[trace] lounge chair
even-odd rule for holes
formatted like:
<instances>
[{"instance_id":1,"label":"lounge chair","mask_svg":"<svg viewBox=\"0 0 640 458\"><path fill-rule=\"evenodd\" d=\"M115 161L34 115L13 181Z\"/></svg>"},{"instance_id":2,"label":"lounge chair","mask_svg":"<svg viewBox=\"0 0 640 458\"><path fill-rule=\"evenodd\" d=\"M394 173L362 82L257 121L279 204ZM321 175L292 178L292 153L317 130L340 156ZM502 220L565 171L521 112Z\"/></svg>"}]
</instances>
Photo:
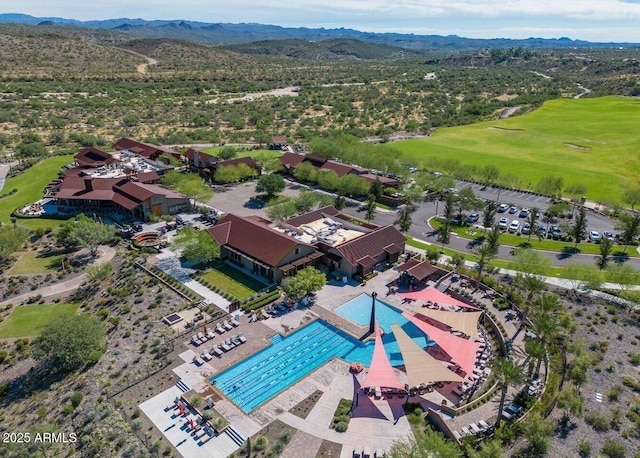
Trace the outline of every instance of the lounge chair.
<instances>
[{"instance_id":1,"label":"lounge chair","mask_svg":"<svg viewBox=\"0 0 640 458\"><path fill-rule=\"evenodd\" d=\"M201 358L205 360L205 361L209 361L213 359L213 358L209 352L205 351L202 353L201 354Z\"/></svg>"},{"instance_id":2,"label":"lounge chair","mask_svg":"<svg viewBox=\"0 0 640 458\"><path fill-rule=\"evenodd\" d=\"M202 341L201 343L200 338L199 340L195 334L191 339L191 343L195 346L197 346L201 345Z\"/></svg>"},{"instance_id":3,"label":"lounge chair","mask_svg":"<svg viewBox=\"0 0 640 458\"><path fill-rule=\"evenodd\" d=\"M474 434L477 434L483 431L482 430L476 423L471 423L469 426L471 430L472 430Z\"/></svg>"},{"instance_id":4,"label":"lounge chair","mask_svg":"<svg viewBox=\"0 0 640 458\"><path fill-rule=\"evenodd\" d=\"M472 433L467 426L461 428L463 437L464 436L471 436L472 434Z\"/></svg>"},{"instance_id":5,"label":"lounge chair","mask_svg":"<svg viewBox=\"0 0 640 458\"><path fill-rule=\"evenodd\" d=\"M221 325L222 324L218 323L216 325L216 332L220 333L218 334L222 334L226 331L225 330Z\"/></svg>"},{"instance_id":6,"label":"lounge chair","mask_svg":"<svg viewBox=\"0 0 640 458\"><path fill-rule=\"evenodd\" d=\"M229 346L224 342L220 344L220 348L225 352L227 352L231 350L231 347Z\"/></svg>"},{"instance_id":7,"label":"lounge chair","mask_svg":"<svg viewBox=\"0 0 640 458\"><path fill-rule=\"evenodd\" d=\"M218 357L222 356L223 352L216 346L213 346L211 350L210 351Z\"/></svg>"},{"instance_id":8,"label":"lounge chair","mask_svg":"<svg viewBox=\"0 0 640 458\"><path fill-rule=\"evenodd\" d=\"M385 454L385 452L381 449L379 448L375 450L375 457L378 458L382 458Z\"/></svg>"},{"instance_id":9,"label":"lounge chair","mask_svg":"<svg viewBox=\"0 0 640 458\"><path fill-rule=\"evenodd\" d=\"M478 424L483 431L486 431L490 429L491 427L485 420L482 420L478 421Z\"/></svg>"},{"instance_id":10,"label":"lounge chair","mask_svg":"<svg viewBox=\"0 0 640 458\"><path fill-rule=\"evenodd\" d=\"M381 387L375 387L375 398L378 399L382 397Z\"/></svg>"},{"instance_id":11,"label":"lounge chair","mask_svg":"<svg viewBox=\"0 0 640 458\"><path fill-rule=\"evenodd\" d=\"M372 456L371 452L369 448L365 447L363 451L362 458L371 458Z\"/></svg>"},{"instance_id":12,"label":"lounge chair","mask_svg":"<svg viewBox=\"0 0 640 458\"><path fill-rule=\"evenodd\" d=\"M238 336L237 336L241 344L246 343L247 341L247 340L242 333L239 333Z\"/></svg>"},{"instance_id":13,"label":"lounge chair","mask_svg":"<svg viewBox=\"0 0 640 458\"><path fill-rule=\"evenodd\" d=\"M203 332L199 332L197 335L197 337L201 342L206 341L206 338Z\"/></svg>"},{"instance_id":14,"label":"lounge chair","mask_svg":"<svg viewBox=\"0 0 640 458\"><path fill-rule=\"evenodd\" d=\"M231 340L234 344L234 345L238 346L242 343L238 337L237 335L231 338Z\"/></svg>"},{"instance_id":15,"label":"lounge chair","mask_svg":"<svg viewBox=\"0 0 640 458\"><path fill-rule=\"evenodd\" d=\"M204 364L204 362L199 356L195 356L193 359L193 362L198 366L200 366Z\"/></svg>"},{"instance_id":16,"label":"lounge chair","mask_svg":"<svg viewBox=\"0 0 640 458\"><path fill-rule=\"evenodd\" d=\"M206 335L207 339L210 340L214 338L215 337L215 333L212 331L208 331L208 333Z\"/></svg>"},{"instance_id":17,"label":"lounge chair","mask_svg":"<svg viewBox=\"0 0 640 458\"><path fill-rule=\"evenodd\" d=\"M235 327L239 326L240 323L235 318L230 320L230 324Z\"/></svg>"},{"instance_id":18,"label":"lounge chair","mask_svg":"<svg viewBox=\"0 0 640 458\"><path fill-rule=\"evenodd\" d=\"M227 320L224 320L223 325L223 327L227 330L232 330L233 328L234 327L230 324L229 324Z\"/></svg>"},{"instance_id":19,"label":"lounge chair","mask_svg":"<svg viewBox=\"0 0 640 458\"><path fill-rule=\"evenodd\" d=\"M362 452L361 448L357 447L355 447L353 453L353 458L362 458Z\"/></svg>"},{"instance_id":20,"label":"lounge chair","mask_svg":"<svg viewBox=\"0 0 640 458\"><path fill-rule=\"evenodd\" d=\"M226 341L225 339L225 344L231 348L229 349L235 348L236 344L234 343L229 339L227 339Z\"/></svg>"}]
</instances>

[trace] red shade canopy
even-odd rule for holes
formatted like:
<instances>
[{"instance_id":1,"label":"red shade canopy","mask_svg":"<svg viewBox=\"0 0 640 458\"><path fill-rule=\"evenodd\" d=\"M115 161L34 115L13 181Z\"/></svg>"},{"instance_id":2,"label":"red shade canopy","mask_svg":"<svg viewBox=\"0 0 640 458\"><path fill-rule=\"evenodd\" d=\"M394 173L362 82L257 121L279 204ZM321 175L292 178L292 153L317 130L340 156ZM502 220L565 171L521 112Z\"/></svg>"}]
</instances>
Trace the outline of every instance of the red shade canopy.
<instances>
[{"instance_id":1,"label":"red shade canopy","mask_svg":"<svg viewBox=\"0 0 640 458\"><path fill-rule=\"evenodd\" d=\"M448 295L432 287L417 291L406 293L401 293L400 296L404 298L423 301L430 301L445 304L454 305L475 310L479 310L479 309L455 299Z\"/></svg>"},{"instance_id":2,"label":"red shade canopy","mask_svg":"<svg viewBox=\"0 0 640 458\"><path fill-rule=\"evenodd\" d=\"M473 376L473 372L476 353L479 348L480 344L474 341L468 340L457 336L421 320L407 312L403 312L402 315L412 322L443 350L463 369L468 376Z\"/></svg>"},{"instance_id":3,"label":"red shade canopy","mask_svg":"<svg viewBox=\"0 0 640 458\"><path fill-rule=\"evenodd\" d=\"M375 344L372 358L370 366L366 376L361 386L364 388L379 387L404 389L404 385L399 380L390 363L385 350L382 340L379 326L376 326L375 335Z\"/></svg>"}]
</instances>

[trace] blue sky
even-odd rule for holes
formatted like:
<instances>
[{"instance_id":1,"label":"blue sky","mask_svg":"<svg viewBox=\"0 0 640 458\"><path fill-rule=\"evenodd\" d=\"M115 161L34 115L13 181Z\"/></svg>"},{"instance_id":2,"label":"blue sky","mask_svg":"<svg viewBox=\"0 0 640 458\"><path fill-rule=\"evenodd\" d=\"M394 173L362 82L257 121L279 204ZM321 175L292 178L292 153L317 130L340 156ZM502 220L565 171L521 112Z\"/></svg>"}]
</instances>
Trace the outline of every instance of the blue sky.
<instances>
[{"instance_id":1,"label":"blue sky","mask_svg":"<svg viewBox=\"0 0 640 458\"><path fill-rule=\"evenodd\" d=\"M364 31L447 35L452 34L474 38L523 38L534 37L553 38L566 37L593 41L640 42L640 0L236 0L232 1L212 0L101 0L97 2L83 2L76 0L2 0L2 12L23 13L38 16L55 16L84 20L129 17L149 19L183 19L207 22L251 22L296 27L352 28Z\"/></svg>"}]
</instances>

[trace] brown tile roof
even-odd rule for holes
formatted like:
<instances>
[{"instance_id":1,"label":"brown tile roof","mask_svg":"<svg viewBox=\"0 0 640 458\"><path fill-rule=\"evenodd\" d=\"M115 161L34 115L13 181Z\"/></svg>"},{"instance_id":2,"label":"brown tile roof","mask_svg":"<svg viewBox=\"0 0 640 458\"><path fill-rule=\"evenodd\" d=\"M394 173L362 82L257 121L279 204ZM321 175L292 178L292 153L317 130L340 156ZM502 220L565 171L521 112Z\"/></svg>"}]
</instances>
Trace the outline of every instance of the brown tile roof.
<instances>
[{"instance_id":1,"label":"brown tile roof","mask_svg":"<svg viewBox=\"0 0 640 458\"><path fill-rule=\"evenodd\" d=\"M304 155L289 152L285 152L279 159L282 165L288 168L295 168L299 164L305 159Z\"/></svg>"},{"instance_id":2,"label":"brown tile roof","mask_svg":"<svg viewBox=\"0 0 640 458\"><path fill-rule=\"evenodd\" d=\"M429 277L440 270L427 262L422 262L408 269L407 273L419 281L423 281Z\"/></svg>"},{"instance_id":3,"label":"brown tile roof","mask_svg":"<svg viewBox=\"0 0 640 458\"><path fill-rule=\"evenodd\" d=\"M340 178L350 173L355 170L352 166L335 161L331 160L327 160L320 168L321 171L331 170L335 172Z\"/></svg>"},{"instance_id":4,"label":"brown tile roof","mask_svg":"<svg viewBox=\"0 0 640 458\"><path fill-rule=\"evenodd\" d=\"M288 224L295 227L299 227L304 224L308 224L314 221L316 221L322 218L326 215L331 216L336 216L341 213L334 207L330 205L307 213L296 216L285 221Z\"/></svg>"},{"instance_id":5,"label":"brown tile roof","mask_svg":"<svg viewBox=\"0 0 640 458\"><path fill-rule=\"evenodd\" d=\"M273 136L272 139L272 143L275 144L286 144L287 142L286 137L284 136Z\"/></svg>"},{"instance_id":6,"label":"brown tile roof","mask_svg":"<svg viewBox=\"0 0 640 458\"><path fill-rule=\"evenodd\" d=\"M311 246L269 227L265 224L266 220L259 218L247 218L228 214L214 226L206 230L220 246L227 245L271 266L277 266L287 254L291 252L296 246Z\"/></svg>"},{"instance_id":7,"label":"brown tile roof","mask_svg":"<svg viewBox=\"0 0 640 458\"><path fill-rule=\"evenodd\" d=\"M377 180L384 186L397 186L400 182L399 180L387 177L377 175L369 173L359 175L360 177L365 179L370 182L373 182Z\"/></svg>"},{"instance_id":8,"label":"brown tile roof","mask_svg":"<svg viewBox=\"0 0 640 458\"><path fill-rule=\"evenodd\" d=\"M237 166L241 164L245 164L252 168L256 169L260 168L256 162L253 158L249 156L235 158L227 160L217 162L217 167L230 166Z\"/></svg>"},{"instance_id":9,"label":"brown tile roof","mask_svg":"<svg viewBox=\"0 0 640 458\"><path fill-rule=\"evenodd\" d=\"M89 167L98 167L111 164L117 160L111 155L111 154L94 147L89 147L84 149L77 153L74 159L80 166Z\"/></svg>"},{"instance_id":10,"label":"brown tile roof","mask_svg":"<svg viewBox=\"0 0 640 458\"><path fill-rule=\"evenodd\" d=\"M137 178L139 182L143 183L152 182L156 181L160 179L160 176L155 171L151 171L149 172L145 172L137 173L136 178Z\"/></svg>"},{"instance_id":11,"label":"brown tile roof","mask_svg":"<svg viewBox=\"0 0 640 458\"><path fill-rule=\"evenodd\" d=\"M376 257L385 251L385 247L387 247L391 244L395 244L403 248L405 245L405 239L401 232L393 226L389 225L370 232L336 247L337 251L352 265L356 265L359 260L367 256Z\"/></svg>"},{"instance_id":12,"label":"brown tile roof","mask_svg":"<svg viewBox=\"0 0 640 458\"><path fill-rule=\"evenodd\" d=\"M113 196L113 187L121 179L115 178L110 178L94 179L77 176L67 176L64 180L55 196L56 198L69 199L96 200L110 200ZM86 182L89 181L90 185L88 187Z\"/></svg>"},{"instance_id":13,"label":"brown tile roof","mask_svg":"<svg viewBox=\"0 0 640 458\"><path fill-rule=\"evenodd\" d=\"M218 158L209 154L205 153L193 148L190 148L182 155L187 158L192 162L196 161L195 160L196 153L198 154L199 162L201 166L205 166L209 164L214 164L218 162Z\"/></svg>"},{"instance_id":14,"label":"brown tile roof","mask_svg":"<svg viewBox=\"0 0 640 458\"><path fill-rule=\"evenodd\" d=\"M179 153L169 148L164 147L147 143L140 142L127 138L121 138L115 143L114 147L118 150L130 150L136 152L145 157L155 158L165 152L179 157Z\"/></svg>"}]
</instances>

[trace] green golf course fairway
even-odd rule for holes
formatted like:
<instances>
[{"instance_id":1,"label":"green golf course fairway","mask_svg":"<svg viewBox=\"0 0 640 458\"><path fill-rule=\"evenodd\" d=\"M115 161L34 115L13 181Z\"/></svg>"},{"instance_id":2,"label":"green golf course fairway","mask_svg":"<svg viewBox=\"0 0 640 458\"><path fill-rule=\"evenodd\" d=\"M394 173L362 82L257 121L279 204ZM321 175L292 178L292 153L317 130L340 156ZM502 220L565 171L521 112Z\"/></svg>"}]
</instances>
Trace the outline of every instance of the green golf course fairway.
<instances>
[{"instance_id":1,"label":"green golf course fairway","mask_svg":"<svg viewBox=\"0 0 640 458\"><path fill-rule=\"evenodd\" d=\"M495 164L499 169L501 175L512 174L518 177L525 189L530 182L532 189L540 179L549 175L562 176L565 186L580 182L587 187L587 198L594 201L619 200L625 187L638 184L638 174L640 170L640 99L610 96L590 99L559 99L547 102L540 108L524 115L500 120L455 127L438 129L430 138L401 141L393 144L406 157L428 164L430 158L454 158L465 164L480 166Z\"/></svg>"}]
</instances>

